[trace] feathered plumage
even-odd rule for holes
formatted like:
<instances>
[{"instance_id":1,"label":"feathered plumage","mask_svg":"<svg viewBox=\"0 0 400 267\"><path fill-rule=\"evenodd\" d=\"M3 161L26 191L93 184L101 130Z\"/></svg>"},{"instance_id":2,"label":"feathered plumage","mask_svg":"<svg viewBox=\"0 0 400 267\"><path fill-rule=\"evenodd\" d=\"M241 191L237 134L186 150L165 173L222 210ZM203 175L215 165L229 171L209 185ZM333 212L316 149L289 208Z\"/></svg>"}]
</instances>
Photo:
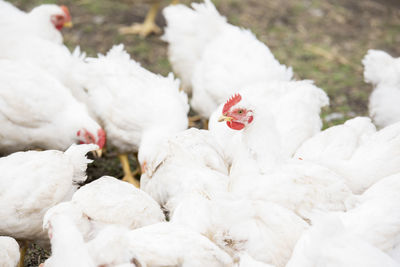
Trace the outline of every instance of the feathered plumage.
<instances>
[{"instance_id":1,"label":"feathered plumage","mask_svg":"<svg viewBox=\"0 0 400 267\"><path fill-rule=\"evenodd\" d=\"M171 73L167 78L154 74L143 68L136 62L132 60L121 44L113 47L105 56L100 55L96 58L88 59L85 79L83 83L88 92L88 104L103 124L107 133L109 142L121 152L131 152L139 150L143 157L153 157L152 153L161 140L177 132L186 129L188 124L187 115L189 108L186 94L179 91L179 81L174 79Z\"/></svg>"},{"instance_id":2,"label":"feathered plumage","mask_svg":"<svg viewBox=\"0 0 400 267\"><path fill-rule=\"evenodd\" d=\"M45 222L55 214L63 214L69 216L78 228L85 241L87 241L95 237L101 230L110 225L124 226L129 229L134 229L148 225L164 221L165 217L159 205L145 193L132 185L118 180L113 177L105 176L80 188L72 197L71 202L62 203L52 208L45 216Z\"/></svg>"},{"instance_id":3,"label":"feathered plumage","mask_svg":"<svg viewBox=\"0 0 400 267\"><path fill-rule=\"evenodd\" d=\"M90 116L85 106L74 99L69 90L47 73L29 63L7 60L0 60L0 122L2 126L0 130L0 153L11 153L16 151L37 148L66 150L72 143L97 143L101 149L105 143L105 134L101 127Z\"/></svg>"},{"instance_id":4,"label":"feathered plumage","mask_svg":"<svg viewBox=\"0 0 400 267\"><path fill-rule=\"evenodd\" d=\"M206 118L228 97L245 86L261 82L280 81L289 81L292 77L292 70L281 64L277 61L267 46L259 41L251 32L227 23L225 18L218 13L211 1L206 0L205 3L199 4L193 3L191 9L182 5L170 6L164 9L164 15L167 21L164 38L169 44L169 58L174 70L182 79L184 89L188 91L192 88L192 107L201 115Z\"/></svg>"},{"instance_id":5,"label":"feathered plumage","mask_svg":"<svg viewBox=\"0 0 400 267\"><path fill-rule=\"evenodd\" d=\"M282 159L287 159L292 157L298 147L307 139L320 131L322 124L319 114L322 107L326 106L329 102L327 95L322 90L315 86L309 81L298 81L296 82L277 82L263 83L255 85L249 85L239 92L241 96L241 100L236 103L230 103L229 108L239 112L244 110L248 110L254 119L249 124L243 131L237 131L218 121L219 117L228 112L222 108L229 102L220 105L212 116L209 123L210 131L220 142L226 153L230 158L241 156L247 157L249 152L238 152L243 145L245 150L250 151L251 157L256 157L259 163L257 167L260 170L268 168L273 163ZM236 163L241 163L237 159Z\"/></svg>"},{"instance_id":6,"label":"feathered plumage","mask_svg":"<svg viewBox=\"0 0 400 267\"><path fill-rule=\"evenodd\" d=\"M12 39L15 40L19 38L23 38L29 36L34 36L58 44L62 44L63 38L60 31L66 24L71 22L71 16L68 9L64 6L60 6L52 4L46 4L38 6L33 9L28 13L21 11L10 3L4 0L0 0L0 34L2 37L1 43L8 39Z\"/></svg>"},{"instance_id":7,"label":"feathered plumage","mask_svg":"<svg viewBox=\"0 0 400 267\"><path fill-rule=\"evenodd\" d=\"M154 161L148 161L141 177L141 188L172 213L177 205L186 198L187 195L194 194L200 194L206 196L212 196L218 192L226 192L228 189L229 178L228 177L228 167L223 157L221 149L208 131L192 128L173 136L159 146Z\"/></svg>"},{"instance_id":8,"label":"feathered plumage","mask_svg":"<svg viewBox=\"0 0 400 267\"><path fill-rule=\"evenodd\" d=\"M400 121L400 107L398 104L400 101L400 58L394 58L385 52L377 50L369 50L362 62L364 66L364 77L365 81L373 84L374 88L369 101L369 111L370 115L373 119L375 124L381 128Z\"/></svg>"},{"instance_id":9,"label":"feathered plumage","mask_svg":"<svg viewBox=\"0 0 400 267\"><path fill-rule=\"evenodd\" d=\"M10 237L6 236L0 236L0 266L5 267L16 267L18 264L20 255L19 246L16 240Z\"/></svg>"},{"instance_id":10,"label":"feathered plumage","mask_svg":"<svg viewBox=\"0 0 400 267\"><path fill-rule=\"evenodd\" d=\"M58 212L54 212L51 208L46 214L43 225L44 229L48 230L51 243L51 249L52 253L51 257L46 260L42 267L65 267L69 266L90 267L96 267L94 261L90 256L88 248L85 243L81 233L71 217L64 213Z\"/></svg>"},{"instance_id":11,"label":"feathered plumage","mask_svg":"<svg viewBox=\"0 0 400 267\"><path fill-rule=\"evenodd\" d=\"M178 205L171 219L172 224L184 225L206 236L234 258L240 258L243 253L247 253L256 260L277 266L284 266L290 257L293 248L303 231L308 228L308 224L294 213L287 209L271 202L259 201L254 201L244 198L239 198L235 194L216 195L208 199L202 196L197 197L193 195L189 197Z\"/></svg>"},{"instance_id":12,"label":"feathered plumage","mask_svg":"<svg viewBox=\"0 0 400 267\"><path fill-rule=\"evenodd\" d=\"M354 193L361 193L382 178L400 172L400 123L396 123L380 130L377 132L374 126L368 118L356 118L346 122L345 124L332 127L317 134L308 140L300 147L296 153L295 158L300 158L325 166L334 171L345 179L345 182Z\"/></svg>"},{"instance_id":13,"label":"feathered plumage","mask_svg":"<svg viewBox=\"0 0 400 267\"><path fill-rule=\"evenodd\" d=\"M400 244L400 198L399 194L400 186L400 173L397 174L386 177L377 182L365 191L358 199L356 207L344 213L340 213L340 217L347 231L370 243L372 245L400 260L397 254Z\"/></svg>"},{"instance_id":14,"label":"feathered plumage","mask_svg":"<svg viewBox=\"0 0 400 267\"><path fill-rule=\"evenodd\" d=\"M164 221L165 217L160 207L151 197L141 190L128 183L122 182L113 177L103 176L95 181L80 188L72 197L72 204L79 208L85 215L89 217L93 225L97 223L102 224L112 224L121 225L131 229L135 229L147 225Z\"/></svg>"},{"instance_id":15,"label":"feathered plumage","mask_svg":"<svg viewBox=\"0 0 400 267\"><path fill-rule=\"evenodd\" d=\"M306 231L298 242L294 250L292 257L286 267L314 267L331 266L344 267L363 266L367 267L392 266L398 266L400 265L383 252L351 233L347 232L340 220L336 217L331 215L320 218L315 224Z\"/></svg>"},{"instance_id":16,"label":"feathered plumage","mask_svg":"<svg viewBox=\"0 0 400 267\"><path fill-rule=\"evenodd\" d=\"M18 239L34 240L44 242L45 245L48 241L46 233L42 229L42 220L45 213L49 208L63 201L71 200L73 192L77 190L78 184L86 180L86 166L90 161L85 157L86 153L97 148L97 145L82 145L76 146L74 145L65 152L51 150L40 152L36 151L20 152L12 154L6 157L0 158L0 168L1 172L0 181L0 235L8 235Z\"/></svg>"},{"instance_id":17,"label":"feathered plumage","mask_svg":"<svg viewBox=\"0 0 400 267\"><path fill-rule=\"evenodd\" d=\"M230 256L205 237L189 229L169 223L158 223L131 231L127 234L130 242L129 246L147 266L189 266L198 267L202 266L219 267L232 266L232 260Z\"/></svg>"}]
</instances>

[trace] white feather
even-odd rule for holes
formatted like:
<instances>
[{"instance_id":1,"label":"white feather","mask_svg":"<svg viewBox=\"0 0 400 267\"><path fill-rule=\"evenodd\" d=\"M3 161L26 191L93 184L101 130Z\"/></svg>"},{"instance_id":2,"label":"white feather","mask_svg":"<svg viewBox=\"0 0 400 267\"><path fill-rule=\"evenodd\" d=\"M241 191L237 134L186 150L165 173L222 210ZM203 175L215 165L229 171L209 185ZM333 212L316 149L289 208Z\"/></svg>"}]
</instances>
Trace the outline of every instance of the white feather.
<instances>
[{"instance_id":1,"label":"white feather","mask_svg":"<svg viewBox=\"0 0 400 267\"><path fill-rule=\"evenodd\" d=\"M31 64L18 61L4 60L0 60L0 123L2 126L0 130L0 151L4 153L9 153L21 150L34 148L55 149L65 150L72 144L78 142L77 132L85 129L93 135L97 142L97 133L101 128L89 115L85 106L77 101L71 94L69 90L58 81L47 73Z\"/></svg>"},{"instance_id":2,"label":"white feather","mask_svg":"<svg viewBox=\"0 0 400 267\"><path fill-rule=\"evenodd\" d=\"M376 50L369 50L362 62L364 66L364 75L365 81L373 84L374 88L369 101L369 108L370 116L374 119L374 123L381 128L400 121L400 108L398 104L400 101L400 59L391 57L390 55L382 51Z\"/></svg>"},{"instance_id":3,"label":"white feather","mask_svg":"<svg viewBox=\"0 0 400 267\"><path fill-rule=\"evenodd\" d=\"M42 220L45 213L48 209L60 202L70 200L73 192L77 190L77 186L73 181L81 181L85 180L86 176L83 169L86 168L87 160L83 153L91 149L91 146L81 146L78 148L69 150L68 154L60 151L51 150L40 152L36 151L20 152L12 154L6 157L0 158L0 169L2 174L0 178L0 235L8 235L20 239L35 240L47 243L48 239L46 233L42 231ZM70 158L74 158L73 162Z\"/></svg>"},{"instance_id":4,"label":"white feather","mask_svg":"<svg viewBox=\"0 0 400 267\"><path fill-rule=\"evenodd\" d=\"M0 236L0 266L5 267L16 267L18 264L20 256L19 246L16 240L10 237L6 236Z\"/></svg>"}]
</instances>

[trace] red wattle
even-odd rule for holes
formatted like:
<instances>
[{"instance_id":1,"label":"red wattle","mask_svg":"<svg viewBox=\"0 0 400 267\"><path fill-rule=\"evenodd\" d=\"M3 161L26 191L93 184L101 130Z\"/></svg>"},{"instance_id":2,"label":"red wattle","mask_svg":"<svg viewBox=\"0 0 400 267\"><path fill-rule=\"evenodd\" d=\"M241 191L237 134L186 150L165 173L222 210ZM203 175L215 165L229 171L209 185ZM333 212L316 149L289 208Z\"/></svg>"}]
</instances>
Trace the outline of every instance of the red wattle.
<instances>
[{"instance_id":1,"label":"red wattle","mask_svg":"<svg viewBox=\"0 0 400 267\"><path fill-rule=\"evenodd\" d=\"M242 123L241 123L233 121L227 121L227 126L234 130L241 130L246 126Z\"/></svg>"}]
</instances>

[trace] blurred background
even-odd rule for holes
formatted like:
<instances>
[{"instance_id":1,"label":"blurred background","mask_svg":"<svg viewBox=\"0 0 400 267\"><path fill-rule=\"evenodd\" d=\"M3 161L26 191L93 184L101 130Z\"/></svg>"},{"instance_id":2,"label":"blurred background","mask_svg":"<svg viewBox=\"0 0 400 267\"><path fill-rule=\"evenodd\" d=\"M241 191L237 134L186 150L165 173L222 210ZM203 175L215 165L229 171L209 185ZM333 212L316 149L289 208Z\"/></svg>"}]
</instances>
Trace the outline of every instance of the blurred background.
<instances>
[{"instance_id":1,"label":"blurred background","mask_svg":"<svg viewBox=\"0 0 400 267\"><path fill-rule=\"evenodd\" d=\"M212 0L221 14L225 15L230 23L251 29L262 42L266 43L279 61L288 66L292 66L297 79L313 79L316 85L327 92L332 104L323 111L324 127L340 123L351 117L358 115L367 115L368 107L368 99L372 86L363 82L363 69L361 60L369 48L381 49L396 57L400 57L400 0L324 0ZM130 25L135 22L142 22L150 7L149 3L143 0L64 0L60 1L42 0L10 0L19 8L27 11L42 3L53 3L67 5L72 15L73 28L63 30L65 43L71 49L78 45L89 55L106 52L114 44L123 43L134 59L153 72L165 75L172 70L167 58L167 45L160 39L160 35L152 35L145 38L134 35L120 35L117 28ZM107 156L91 165L88 176L93 179L99 175L108 174L118 177L123 176L111 150ZM26 262L26 266L37 266L37 263L43 261L44 253L37 250L31 250L31 255ZM162 29L165 25L165 20L159 11L156 22ZM193 1L184 0L180 3L187 4ZM162 1L162 8L170 2Z\"/></svg>"}]
</instances>

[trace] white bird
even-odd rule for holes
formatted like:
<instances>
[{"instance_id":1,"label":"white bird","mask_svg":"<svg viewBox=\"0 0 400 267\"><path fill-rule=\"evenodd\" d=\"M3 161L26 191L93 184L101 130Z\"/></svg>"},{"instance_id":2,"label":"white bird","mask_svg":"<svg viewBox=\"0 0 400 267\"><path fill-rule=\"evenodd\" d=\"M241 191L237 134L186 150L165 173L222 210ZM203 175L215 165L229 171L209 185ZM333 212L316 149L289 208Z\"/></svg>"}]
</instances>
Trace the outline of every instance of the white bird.
<instances>
[{"instance_id":1,"label":"white bird","mask_svg":"<svg viewBox=\"0 0 400 267\"><path fill-rule=\"evenodd\" d=\"M42 69L55 78L71 91L74 97L78 100L85 103L87 99L86 93L80 82L81 80L81 76L85 74L81 72L82 69L84 53L82 55L78 46L72 54L67 47L41 38L36 36L27 36L17 37L9 37L0 41L0 59L18 60L30 63L36 67Z\"/></svg>"},{"instance_id":2,"label":"white bird","mask_svg":"<svg viewBox=\"0 0 400 267\"><path fill-rule=\"evenodd\" d=\"M377 182L369 188L361 195L358 198L358 202L356 207L344 213L338 213L347 231L370 243L372 245L387 253L396 259L400 263L400 258L398 253L400 245L400 173L386 177Z\"/></svg>"},{"instance_id":3,"label":"white bird","mask_svg":"<svg viewBox=\"0 0 400 267\"><path fill-rule=\"evenodd\" d=\"M400 266L386 254L355 235L346 231L345 227L337 217L330 215L316 220L314 225L309 228L303 235L298 242L295 248L287 267L323 267L327 266L338 267L353 267L357 266L361 267Z\"/></svg>"},{"instance_id":4,"label":"white bird","mask_svg":"<svg viewBox=\"0 0 400 267\"><path fill-rule=\"evenodd\" d=\"M18 264L20 256L19 246L16 240L10 237L6 236L0 236L0 266L5 267L16 267Z\"/></svg>"},{"instance_id":5,"label":"white bird","mask_svg":"<svg viewBox=\"0 0 400 267\"><path fill-rule=\"evenodd\" d=\"M293 212L272 202L258 201L254 201L243 198L239 198L232 194L227 194L214 197L208 199L201 196L192 196L181 202L175 210L171 218L171 222L179 225L184 225L198 232L207 237L224 250L234 258L241 258L242 253L246 253L257 261L278 266L284 266L290 257L292 250L303 231L308 228L308 224Z\"/></svg>"},{"instance_id":6,"label":"white bird","mask_svg":"<svg viewBox=\"0 0 400 267\"><path fill-rule=\"evenodd\" d=\"M232 181L231 187L233 192L243 197L248 196L249 199L267 201L276 203L294 212L308 222L312 222L312 215L317 210L325 212L330 211L345 211L354 206L355 199L351 191L347 186L342 178L332 171L321 166L307 162L297 161L292 160L278 165L273 171L264 174L250 173L247 175L242 173L238 175L234 174L231 175Z\"/></svg>"},{"instance_id":7,"label":"white bird","mask_svg":"<svg viewBox=\"0 0 400 267\"><path fill-rule=\"evenodd\" d=\"M43 228L47 230L50 238L52 249L52 255L39 267L78 266L83 266L87 267L94 266L147 267L145 263L140 261L134 252L130 248L128 234L129 229L120 225L106 225L96 233L97 234L88 241L85 230L90 229L95 222L82 213L72 202L64 202L48 210L44 217L43 224ZM112 179L122 184L123 183L113 178ZM78 249L79 253L73 252Z\"/></svg>"},{"instance_id":8,"label":"white bird","mask_svg":"<svg viewBox=\"0 0 400 267\"><path fill-rule=\"evenodd\" d=\"M156 223L165 221L165 217L159 205L150 197L144 192L136 188L132 185L109 176L104 176L86 185L85 185L75 192L68 202L61 203L52 208L45 216L44 221L49 221L54 214L62 214L71 218L74 224L80 232L84 241L87 242L94 238L105 228L111 225L122 226L132 230L137 228Z\"/></svg>"},{"instance_id":9,"label":"white bird","mask_svg":"<svg viewBox=\"0 0 400 267\"><path fill-rule=\"evenodd\" d=\"M79 82L80 75L79 71L79 65L83 63L79 48L76 49L72 55L67 47L62 44L62 37L59 31L63 25L67 26L71 24L69 11L65 6L49 5L42 5L35 8L27 14L17 9L7 2L0 0L0 33L3 37L0 41L0 59L19 60L28 62L46 71L61 82L65 86L70 89L75 98L82 102L86 102L86 95L82 87Z\"/></svg>"},{"instance_id":10,"label":"white bird","mask_svg":"<svg viewBox=\"0 0 400 267\"><path fill-rule=\"evenodd\" d=\"M384 177L400 172L400 123L396 123L387 127L377 131L369 118L356 118L346 122L345 124L331 127L317 134L305 142L297 151L295 157L327 167L342 177L353 192L359 194Z\"/></svg>"},{"instance_id":11,"label":"white bird","mask_svg":"<svg viewBox=\"0 0 400 267\"><path fill-rule=\"evenodd\" d=\"M48 229L51 239L53 255L45 262L44 267L61 266L94 266L102 266L101 264L108 266L176 266L232 266L232 258L205 237L184 227L165 222L154 224L133 230L129 230L122 227L106 227L93 239L86 243L77 226L69 215L67 210L71 208L70 203L63 203L57 207L49 210L44 219L44 227ZM79 253L73 253L74 249L79 249Z\"/></svg>"},{"instance_id":12,"label":"white bird","mask_svg":"<svg viewBox=\"0 0 400 267\"><path fill-rule=\"evenodd\" d=\"M169 43L168 55L174 71L181 77L184 90L188 91L192 88L192 96L191 105L201 116L208 119L212 112L232 94L246 86L261 82L280 81L288 81L292 79L292 70L281 64L277 61L267 46L258 40L249 30L245 30L227 23L225 17L220 15L211 1L207 0L201 4L192 3L192 9L182 5L169 6L163 10L167 23L163 39Z\"/></svg>"},{"instance_id":13,"label":"white bird","mask_svg":"<svg viewBox=\"0 0 400 267\"><path fill-rule=\"evenodd\" d=\"M64 150L74 143L96 143L101 149L104 145L106 137L103 129L90 117L86 107L72 96L69 90L47 73L28 63L8 60L0 60L0 109L0 122L2 126L0 130L0 152L5 153L11 153L16 151L39 148L44 149L55 149Z\"/></svg>"},{"instance_id":14,"label":"white bird","mask_svg":"<svg viewBox=\"0 0 400 267\"><path fill-rule=\"evenodd\" d=\"M88 104L104 126L108 136L109 143L115 147L122 156L121 159L125 173L124 180L137 184L133 178L129 168L126 153L140 150L141 158L149 162L160 143L170 136L187 128L188 124L187 114L189 110L186 93L179 91L179 81L174 79L171 73L167 78L154 74L143 68L136 62L130 58L129 54L124 49L123 45L113 46L106 56L100 55L96 58L88 59L83 85L88 91Z\"/></svg>"},{"instance_id":15,"label":"white bird","mask_svg":"<svg viewBox=\"0 0 400 267\"><path fill-rule=\"evenodd\" d=\"M0 181L0 235L8 235L20 240L34 241L41 245L47 246L48 240L46 233L42 229L42 220L45 213L48 209L60 202L70 200L73 194L77 189L78 185L86 180L86 164L92 162L85 157L86 153L97 148L97 145L73 145L65 152L52 150L44 151L36 151L20 152L12 154L6 157L0 158L0 168L1 172Z\"/></svg>"},{"instance_id":16,"label":"white bird","mask_svg":"<svg viewBox=\"0 0 400 267\"><path fill-rule=\"evenodd\" d=\"M128 233L129 229L120 225L106 225L101 229L88 241L85 230L92 228L93 220L88 220L88 217L84 214L71 202L64 202L48 210L44 217L43 224L43 228L47 229L50 239L52 247L52 255L42 266L46 267L69 266L75 265L82 266L126 266L137 267L141 266L146 267L145 263L141 262L129 246L129 242ZM80 253L73 253L77 248Z\"/></svg>"},{"instance_id":17,"label":"white bird","mask_svg":"<svg viewBox=\"0 0 400 267\"><path fill-rule=\"evenodd\" d=\"M45 4L35 7L28 13L21 11L10 3L4 0L0 0L0 33L2 37L0 43L10 38L15 39L28 36L35 36L58 44L62 44L63 40L60 30L64 27L72 27L70 12L66 6L60 6L52 4Z\"/></svg>"},{"instance_id":18,"label":"white bird","mask_svg":"<svg viewBox=\"0 0 400 267\"><path fill-rule=\"evenodd\" d=\"M130 242L129 246L147 266L191 266L189 267L206 266L215 267L232 266L233 263L231 257L208 239L196 232L174 224L165 222L147 226L131 231L127 234Z\"/></svg>"},{"instance_id":19,"label":"white bird","mask_svg":"<svg viewBox=\"0 0 400 267\"><path fill-rule=\"evenodd\" d=\"M400 121L400 108L398 104L400 101L400 58L394 58L385 52L377 50L369 50L367 54L362 61L364 68L364 77L365 81L372 84L374 88L369 100L369 111L370 115L373 119L375 124L381 128Z\"/></svg>"},{"instance_id":20,"label":"white bird","mask_svg":"<svg viewBox=\"0 0 400 267\"><path fill-rule=\"evenodd\" d=\"M144 263L134 251L130 248L129 243L128 233L129 229L119 226L111 225L113 226L108 226L101 230L95 238L86 243L89 253L91 257L94 261L97 266L104 266L127 267L146 267L146 263Z\"/></svg>"},{"instance_id":21,"label":"white bird","mask_svg":"<svg viewBox=\"0 0 400 267\"><path fill-rule=\"evenodd\" d=\"M231 97L224 105L217 110L219 118L214 114L210 124L211 132L216 135L218 140L224 140L227 145L223 144L223 148L228 145L237 147L229 153L231 158L233 153L238 156L237 150L242 146L246 147L252 158L257 158L259 171L266 169L282 159L291 158L302 143L321 130L322 124L319 114L322 107L328 105L329 100L325 92L313 85L311 81L294 81L292 82L270 82L249 86ZM237 143L229 144L229 138L240 134L239 138L235 137ZM223 128L218 123L225 120L227 125ZM231 134L232 131L242 132L239 134Z\"/></svg>"},{"instance_id":22,"label":"white bird","mask_svg":"<svg viewBox=\"0 0 400 267\"><path fill-rule=\"evenodd\" d=\"M225 161L221 149L208 131L192 128L175 135L159 145L153 156L154 160L150 161L145 161L144 171L141 177L141 188L151 196L170 213L174 212L175 207L189 195L194 194L199 194L210 197L219 192L227 192L229 180L228 173L228 166ZM139 151L139 159L143 155Z\"/></svg>"},{"instance_id":23,"label":"white bird","mask_svg":"<svg viewBox=\"0 0 400 267\"><path fill-rule=\"evenodd\" d=\"M317 133L313 136L305 141L296 152L295 158L300 158L319 162L323 161L327 161L335 159L347 160L351 158L354 152L366 137L376 132L376 128L372 123L370 118L366 117L355 117L357 118L350 119L342 124L333 126L328 128L323 131Z\"/></svg>"},{"instance_id":24,"label":"white bird","mask_svg":"<svg viewBox=\"0 0 400 267\"><path fill-rule=\"evenodd\" d=\"M226 102L222 111L220 121L226 121L228 127L234 130L241 131L241 139L235 152L230 172L231 183L230 187L232 191L240 195L249 197L254 200L261 200L275 202L295 212L303 218L309 220L314 209L326 211L344 211L351 207L353 195L340 176L325 167L292 157L297 148L308 138L318 132L322 124L319 116L320 108L326 104L328 100L325 93L308 82L282 82L268 90L263 91L256 96L253 90L251 96L237 94Z\"/></svg>"},{"instance_id":25,"label":"white bird","mask_svg":"<svg viewBox=\"0 0 400 267\"><path fill-rule=\"evenodd\" d=\"M80 210L84 214L83 218L87 218L90 222L91 226L90 235L95 236L98 231L106 225L121 225L133 230L144 226L160 222L165 221L165 217L158 203L152 199L149 195L129 184L109 176L104 176L80 188L72 197L71 204ZM86 240L87 235L84 235Z\"/></svg>"},{"instance_id":26,"label":"white bird","mask_svg":"<svg viewBox=\"0 0 400 267\"><path fill-rule=\"evenodd\" d=\"M71 266L88 267L96 267L94 261L90 256L89 252L82 235L74 221L67 213L59 212L59 205L47 211L43 221L43 228L48 230L48 232L51 244L51 249L52 253L51 257L46 260L45 263L40 265L42 267L67 267ZM67 203L61 203L62 205Z\"/></svg>"}]
</instances>

